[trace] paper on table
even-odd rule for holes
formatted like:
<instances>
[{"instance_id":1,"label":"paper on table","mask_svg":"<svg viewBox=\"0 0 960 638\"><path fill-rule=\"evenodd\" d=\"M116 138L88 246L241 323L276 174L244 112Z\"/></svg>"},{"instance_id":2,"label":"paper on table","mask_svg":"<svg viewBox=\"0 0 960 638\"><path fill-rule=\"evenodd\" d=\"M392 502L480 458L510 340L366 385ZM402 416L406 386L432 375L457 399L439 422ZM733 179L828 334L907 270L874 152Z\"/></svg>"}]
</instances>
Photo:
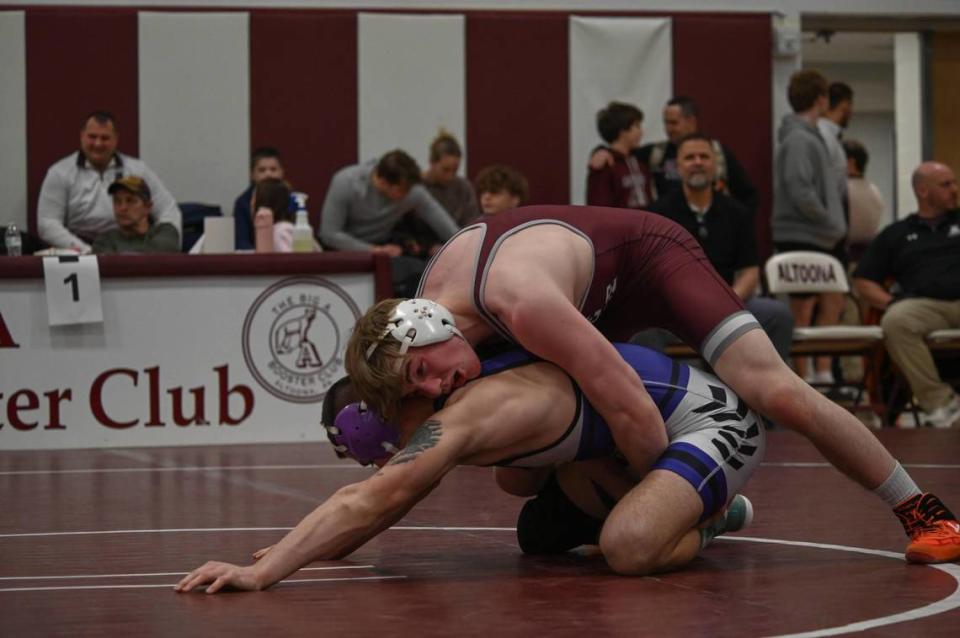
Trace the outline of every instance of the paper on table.
<instances>
[{"instance_id":1,"label":"paper on table","mask_svg":"<svg viewBox=\"0 0 960 638\"><path fill-rule=\"evenodd\" d=\"M234 221L232 217L217 217L211 216L204 218L204 230L202 252L206 254L215 253L234 253Z\"/></svg>"}]
</instances>

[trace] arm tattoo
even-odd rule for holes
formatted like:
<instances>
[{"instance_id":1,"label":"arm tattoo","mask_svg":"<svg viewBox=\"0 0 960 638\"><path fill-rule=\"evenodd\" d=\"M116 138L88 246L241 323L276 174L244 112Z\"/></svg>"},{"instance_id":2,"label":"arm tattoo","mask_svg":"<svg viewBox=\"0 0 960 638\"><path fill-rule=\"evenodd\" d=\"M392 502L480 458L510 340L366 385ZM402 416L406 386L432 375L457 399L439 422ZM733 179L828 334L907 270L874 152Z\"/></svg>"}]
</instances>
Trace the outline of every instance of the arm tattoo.
<instances>
[{"instance_id":1,"label":"arm tattoo","mask_svg":"<svg viewBox=\"0 0 960 638\"><path fill-rule=\"evenodd\" d=\"M441 434L441 422L438 420L430 419L420 426L412 435L405 448L399 452L387 463L393 465L405 463L412 461L422 453L431 448L436 446L439 441Z\"/></svg>"}]
</instances>

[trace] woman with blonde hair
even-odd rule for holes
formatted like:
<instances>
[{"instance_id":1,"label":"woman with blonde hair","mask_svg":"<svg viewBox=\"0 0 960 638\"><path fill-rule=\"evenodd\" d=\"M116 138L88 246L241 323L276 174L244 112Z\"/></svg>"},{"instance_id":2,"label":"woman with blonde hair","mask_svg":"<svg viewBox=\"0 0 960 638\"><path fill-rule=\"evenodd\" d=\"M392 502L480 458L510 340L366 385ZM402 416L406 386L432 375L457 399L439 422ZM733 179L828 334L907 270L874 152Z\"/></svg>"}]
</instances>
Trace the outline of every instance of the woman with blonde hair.
<instances>
[{"instance_id":1,"label":"woman with blonde hair","mask_svg":"<svg viewBox=\"0 0 960 638\"><path fill-rule=\"evenodd\" d=\"M423 182L435 199L444 207L459 226L463 227L480 215L475 194L469 181L457 175L463 155L461 146L453 135L442 127L430 145L429 166L423 176Z\"/></svg>"},{"instance_id":2,"label":"woman with blonde hair","mask_svg":"<svg viewBox=\"0 0 960 638\"><path fill-rule=\"evenodd\" d=\"M460 144L452 134L444 128L440 128L429 149L429 165L422 175L422 183L429 193L447 212L459 228L471 223L480 216L477 198L470 182L457 174L463 155ZM421 219L408 215L394 230L394 241L403 247L404 255L421 258L428 258L444 243Z\"/></svg>"}]
</instances>

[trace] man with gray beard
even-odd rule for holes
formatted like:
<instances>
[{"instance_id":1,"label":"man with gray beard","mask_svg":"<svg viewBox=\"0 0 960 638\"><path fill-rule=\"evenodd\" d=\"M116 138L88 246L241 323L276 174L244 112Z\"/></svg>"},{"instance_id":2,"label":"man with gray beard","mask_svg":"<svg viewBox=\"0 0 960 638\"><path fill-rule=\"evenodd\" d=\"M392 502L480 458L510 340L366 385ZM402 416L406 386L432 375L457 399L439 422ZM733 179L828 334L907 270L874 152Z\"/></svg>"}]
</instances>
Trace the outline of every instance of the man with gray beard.
<instances>
[{"instance_id":1,"label":"man with gray beard","mask_svg":"<svg viewBox=\"0 0 960 638\"><path fill-rule=\"evenodd\" d=\"M712 139L696 132L678 140L677 166L682 182L681 188L658 200L647 208L681 225L698 240L712 265L744 302L747 310L755 316L781 356L786 362L790 352L794 322L789 307L778 300L756 295L759 279L759 264L752 213L734 199L714 189L716 162Z\"/></svg>"}]
</instances>

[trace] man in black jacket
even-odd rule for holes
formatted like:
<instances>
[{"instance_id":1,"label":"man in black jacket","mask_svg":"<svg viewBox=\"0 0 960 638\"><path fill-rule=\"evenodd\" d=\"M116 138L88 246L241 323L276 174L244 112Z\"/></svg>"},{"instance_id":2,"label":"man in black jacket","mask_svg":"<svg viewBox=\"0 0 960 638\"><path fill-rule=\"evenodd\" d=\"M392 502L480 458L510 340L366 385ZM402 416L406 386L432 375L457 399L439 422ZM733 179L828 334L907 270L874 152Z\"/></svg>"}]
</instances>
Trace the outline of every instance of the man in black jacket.
<instances>
[{"instance_id":1,"label":"man in black jacket","mask_svg":"<svg viewBox=\"0 0 960 638\"><path fill-rule=\"evenodd\" d=\"M746 307L758 320L781 356L787 361L791 345L794 323L789 307L778 300L755 295L759 280L759 261L756 246L752 212L731 197L714 189L716 162L713 140L701 134L693 133L680 139L677 144L677 167L681 180L681 187L656 201L649 210L660 214L681 225L698 240L711 263L721 276L745 302Z\"/></svg>"}]
</instances>

